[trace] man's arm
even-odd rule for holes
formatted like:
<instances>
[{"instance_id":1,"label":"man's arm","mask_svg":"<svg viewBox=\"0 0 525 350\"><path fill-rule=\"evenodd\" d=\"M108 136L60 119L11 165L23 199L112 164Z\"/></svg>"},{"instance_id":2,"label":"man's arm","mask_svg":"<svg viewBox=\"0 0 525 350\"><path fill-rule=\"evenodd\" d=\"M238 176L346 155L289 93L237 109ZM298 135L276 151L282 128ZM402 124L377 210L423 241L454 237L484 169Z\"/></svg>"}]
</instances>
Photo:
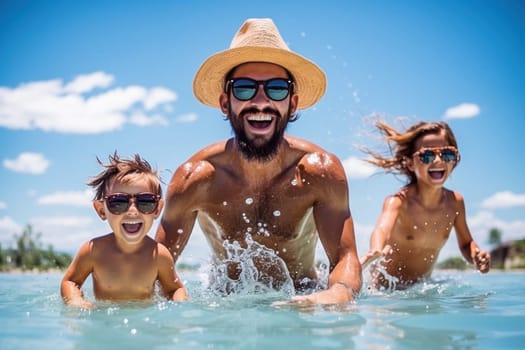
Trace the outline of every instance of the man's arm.
<instances>
[{"instance_id":1,"label":"man's arm","mask_svg":"<svg viewBox=\"0 0 525 350\"><path fill-rule=\"evenodd\" d=\"M173 256L176 261L185 247L189 239L195 223L197 215L197 211L194 207L193 203L197 203L199 192L198 185L200 177L196 176L195 171L195 163L187 162L180 166L173 175L168 186L163 214L155 236L156 241L166 246Z\"/></svg>"},{"instance_id":2,"label":"man's arm","mask_svg":"<svg viewBox=\"0 0 525 350\"><path fill-rule=\"evenodd\" d=\"M361 266L358 259L353 222L349 207L349 192L344 170L340 162L335 156L327 155L328 159L322 162L323 167L315 170L319 175L315 185L320 189L319 198L314 207L314 216L319 237L329 260L330 272L328 279L328 289L308 295L293 297L294 302L307 302L319 304L327 304L344 303L354 300L359 293L362 285Z\"/></svg>"}]
</instances>

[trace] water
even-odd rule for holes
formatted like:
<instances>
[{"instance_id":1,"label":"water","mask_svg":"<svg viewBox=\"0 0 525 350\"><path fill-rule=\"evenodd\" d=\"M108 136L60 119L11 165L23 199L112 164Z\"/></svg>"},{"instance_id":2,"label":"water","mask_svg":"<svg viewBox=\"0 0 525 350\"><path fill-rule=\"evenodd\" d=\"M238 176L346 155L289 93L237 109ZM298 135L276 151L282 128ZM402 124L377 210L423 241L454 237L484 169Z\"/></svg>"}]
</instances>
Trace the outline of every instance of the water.
<instances>
[{"instance_id":1,"label":"water","mask_svg":"<svg viewBox=\"0 0 525 350\"><path fill-rule=\"evenodd\" d=\"M200 273L181 271L181 275L186 281L192 300L186 304L159 301L143 304L99 304L95 311L83 311L65 307L59 295L60 273L32 274L0 274L0 349L229 349L489 349L524 349L525 338L525 273L504 273L492 272L484 276L474 271L460 272L436 271L431 282L418 285L408 290L385 293L370 292L365 288L357 303L338 307L310 306L306 307L276 306L276 301L286 300L288 296L279 292L242 294L236 296L220 297L207 292L203 277ZM91 280L83 287L87 297L92 299Z\"/></svg>"}]
</instances>

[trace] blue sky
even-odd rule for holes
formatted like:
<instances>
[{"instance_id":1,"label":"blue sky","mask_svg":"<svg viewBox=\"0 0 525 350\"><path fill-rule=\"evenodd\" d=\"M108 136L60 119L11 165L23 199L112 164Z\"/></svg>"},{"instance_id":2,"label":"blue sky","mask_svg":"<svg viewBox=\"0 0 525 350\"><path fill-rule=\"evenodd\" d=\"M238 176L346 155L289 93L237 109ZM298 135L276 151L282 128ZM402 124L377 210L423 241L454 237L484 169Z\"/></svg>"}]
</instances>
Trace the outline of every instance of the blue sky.
<instances>
[{"instance_id":1,"label":"blue sky","mask_svg":"<svg viewBox=\"0 0 525 350\"><path fill-rule=\"evenodd\" d=\"M31 223L46 245L52 243L56 250L74 253L84 240L109 232L108 224L99 220L91 206L92 193L84 183L100 170L95 157L105 160L115 149L124 157L138 152L160 170L163 181L168 182L174 169L194 152L211 143L231 136L230 127L217 110L201 105L192 94L192 78L200 65L209 55L227 48L234 34L247 17L272 17L291 49L318 63L329 79L326 95L317 105L302 112L299 121L290 125L287 133L313 141L340 157L346 166L351 192L350 204L354 219L359 253L367 251L369 237L385 196L392 193L404 184L404 179L380 172L364 164L361 146L383 149L370 123L377 115L399 127L421 120L447 120L457 136L462 159L446 186L462 193L466 200L468 220L474 238L488 250L488 231L495 226L503 232L503 241L525 237L525 185L523 179L525 115L525 4L517 1L274 1L255 2L221 1L0 1L0 242L4 248L12 245L14 235ZM209 252L200 230L196 229L182 258L205 261ZM459 255L454 233L442 252L440 259Z\"/></svg>"}]
</instances>

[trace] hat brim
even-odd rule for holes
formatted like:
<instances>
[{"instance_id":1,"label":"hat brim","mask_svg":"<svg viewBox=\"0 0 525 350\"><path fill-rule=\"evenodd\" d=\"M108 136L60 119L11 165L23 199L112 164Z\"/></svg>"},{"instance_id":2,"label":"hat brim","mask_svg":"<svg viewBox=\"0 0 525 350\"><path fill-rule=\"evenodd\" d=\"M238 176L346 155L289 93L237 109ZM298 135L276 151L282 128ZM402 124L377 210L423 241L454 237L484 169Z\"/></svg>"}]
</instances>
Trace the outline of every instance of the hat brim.
<instances>
[{"instance_id":1,"label":"hat brim","mask_svg":"<svg viewBox=\"0 0 525 350\"><path fill-rule=\"evenodd\" d=\"M251 46L247 46L225 50L211 56L204 62L196 74L193 83L193 88L194 94L199 101L206 105L219 108L219 96L223 92L225 75L232 69L241 64L249 62L266 62L276 64L281 66L288 70L293 76L296 84L296 92L299 96L298 109L305 109L316 103L324 94L326 90L326 78L324 73L317 65L305 58L288 50L274 48Z\"/></svg>"}]
</instances>

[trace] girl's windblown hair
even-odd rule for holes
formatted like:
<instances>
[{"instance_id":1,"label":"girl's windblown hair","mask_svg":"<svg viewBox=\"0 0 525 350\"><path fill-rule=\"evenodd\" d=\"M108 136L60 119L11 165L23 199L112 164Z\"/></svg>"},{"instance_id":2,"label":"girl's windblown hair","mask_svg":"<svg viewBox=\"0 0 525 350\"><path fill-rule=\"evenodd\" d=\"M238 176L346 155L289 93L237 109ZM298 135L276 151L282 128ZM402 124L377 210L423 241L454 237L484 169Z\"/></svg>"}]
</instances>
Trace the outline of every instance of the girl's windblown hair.
<instances>
[{"instance_id":1,"label":"girl's windblown hair","mask_svg":"<svg viewBox=\"0 0 525 350\"><path fill-rule=\"evenodd\" d=\"M416 141L421 137L430 134L435 134L444 133L449 144L457 149L457 142L453 132L447 123L443 122L419 122L408 128L405 132L401 132L395 129L383 121L374 122L376 127L384 137L390 150L391 156L384 156L379 153L366 148L364 151L373 157L366 161L389 172L406 175L410 183L416 183L416 176L406 165L406 159L412 157L417 150L415 147Z\"/></svg>"}]
</instances>

